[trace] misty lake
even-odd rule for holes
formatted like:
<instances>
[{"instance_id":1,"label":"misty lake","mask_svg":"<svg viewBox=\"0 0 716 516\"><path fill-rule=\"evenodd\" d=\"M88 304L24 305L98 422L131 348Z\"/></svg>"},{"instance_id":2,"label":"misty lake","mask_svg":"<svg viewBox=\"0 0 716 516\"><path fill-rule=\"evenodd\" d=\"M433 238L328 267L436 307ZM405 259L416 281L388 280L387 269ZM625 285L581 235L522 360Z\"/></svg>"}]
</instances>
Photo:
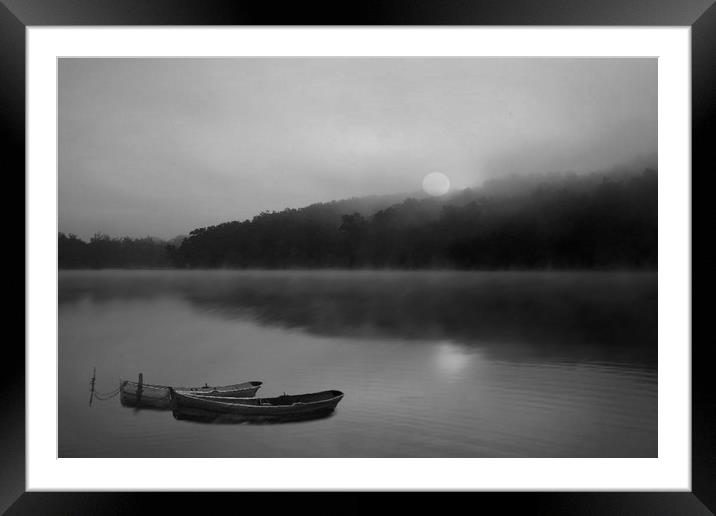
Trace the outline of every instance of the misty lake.
<instances>
[{"instance_id":1,"label":"misty lake","mask_svg":"<svg viewBox=\"0 0 716 516\"><path fill-rule=\"evenodd\" d=\"M655 457L657 453L657 273L270 271L59 271L59 457ZM259 397L337 389L346 394L333 415L321 420L280 424L205 424L174 419L171 412L124 408L117 397L88 406L89 379L96 365L98 392L115 391L121 378L135 380L141 371L147 383L171 385L221 385L253 380L264 381Z\"/></svg>"}]
</instances>

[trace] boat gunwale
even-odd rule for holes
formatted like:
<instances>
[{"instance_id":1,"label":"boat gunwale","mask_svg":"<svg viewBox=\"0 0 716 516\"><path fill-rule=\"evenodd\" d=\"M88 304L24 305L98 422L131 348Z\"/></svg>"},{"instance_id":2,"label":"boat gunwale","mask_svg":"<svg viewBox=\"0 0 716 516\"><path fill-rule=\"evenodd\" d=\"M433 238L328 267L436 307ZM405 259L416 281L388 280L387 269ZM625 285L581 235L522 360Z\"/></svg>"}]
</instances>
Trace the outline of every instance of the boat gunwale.
<instances>
[{"instance_id":1,"label":"boat gunwale","mask_svg":"<svg viewBox=\"0 0 716 516\"><path fill-rule=\"evenodd\" d=\"M327 399L307 402L303 402L299 401L288 405L262 405L260 400L267 400L280 398L281 396L263 398L215 397L220 399L206 399L211 396L196 396L191 394L177 393L177 401L179 401L181 396L185 396L192 399L198 400L205 403L221 406L232 407L239 406L255 408L272 409L291 407L298 405L307 406L322 404L327 404L336 400L340 401L344 396L343 391L333 390L327 390L304 394L311 395L333 392L338 394ZM257 401L258 403L245 404L237 402L220 401L220 400L246 400ZM304 396L302 395L288 395L291 396Z\"/></svg>"}]
</instances>

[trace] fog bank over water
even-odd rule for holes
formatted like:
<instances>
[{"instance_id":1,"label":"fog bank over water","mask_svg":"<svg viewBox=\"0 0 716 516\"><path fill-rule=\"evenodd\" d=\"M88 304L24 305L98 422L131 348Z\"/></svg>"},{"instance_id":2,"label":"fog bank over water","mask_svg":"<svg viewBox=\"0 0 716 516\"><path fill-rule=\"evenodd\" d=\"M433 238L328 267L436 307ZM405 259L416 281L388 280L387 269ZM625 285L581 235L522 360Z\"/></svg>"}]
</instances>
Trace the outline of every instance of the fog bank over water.
<instances>
[{"instance_id":1,"label":"fog bank over water","mask_svg":"<svg viewBox=\"0 0 716 516\"><path fill-rule=\"evenodd\" d=\"M87 238L97 231L114 235L172 237L197 227L250 218L260 212L373 194L416 192L426 174L438 171L449 177L453 191L507 174L608 170L615 166L654 166L657 146L657 61L653 59L337 58L224 58L220 59L60 59L59 70L59 230Z\"/></svg>"},{"instance_id":2,"label":"fog bank over water","mask_svg":"<svg viewBox=\"0 0 716 516\"><path fill-rule=\"evenodd\" d=\"M231 320L249 318L267 326L275 326L321 336L349 338L397 338L411 340L450 340L463 343L488 342L502 348L511 343L532 348L532 353L561 355L566 349L587 348L587 356L654 365L656 361L657 280L654 272L554 272L346 271L62 271L59 278L59 301L61 309L77 304L137 303L168 297L180 299L202 313Z\"/></svg>"}]
</instances>

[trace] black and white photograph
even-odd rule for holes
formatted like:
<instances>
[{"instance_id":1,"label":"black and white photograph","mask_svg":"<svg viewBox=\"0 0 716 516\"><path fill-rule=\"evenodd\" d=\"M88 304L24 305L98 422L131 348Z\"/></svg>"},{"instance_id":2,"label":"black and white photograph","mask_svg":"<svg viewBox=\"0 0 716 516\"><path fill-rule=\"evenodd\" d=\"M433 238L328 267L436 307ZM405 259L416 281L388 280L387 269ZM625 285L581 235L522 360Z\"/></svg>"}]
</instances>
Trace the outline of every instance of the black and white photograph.
<instances>
[{"instance_id":1,"label":"black and white photograph","mask_svg":"<svg viewBox=\"0 0 716 516\"><path fill-rule=\"evenodd\" d=\"M58 457L231 457L658 458L658 202L657 59L652 57L256 57L96 58L66 57L57 59Z\"/></svg>"}]
</instances>

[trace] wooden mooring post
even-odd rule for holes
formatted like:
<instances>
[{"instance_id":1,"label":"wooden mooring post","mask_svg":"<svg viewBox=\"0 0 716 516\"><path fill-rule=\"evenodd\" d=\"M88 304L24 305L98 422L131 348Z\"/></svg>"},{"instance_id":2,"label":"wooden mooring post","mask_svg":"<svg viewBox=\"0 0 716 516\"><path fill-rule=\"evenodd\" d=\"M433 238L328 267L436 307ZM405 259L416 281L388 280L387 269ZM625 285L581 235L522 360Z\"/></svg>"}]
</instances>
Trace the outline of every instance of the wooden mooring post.
<instances>
[{"instance_id":1,"label":"wooden mooring post","mask_svg":"<svg viewBox=\"0 0 716 516\"><path fill-rule=\"evenodd\" d=\"M137 406L139 406L141 399L143 387L143 374L139 372L138 378L138 382L136 400Z\"/></svg>"},{"instance_id":2,"label":"wooden mooring post","mask_svg":"<svg viewBox=\"0 0 716 516\"><path fill-rule=\"evenodd\" d=\"M94 393L96 377L96 367L94 367L93 370L93 375L90 381L90 391L89 406L91 406L94 397Z\"/></svg>"}]
</instances>

